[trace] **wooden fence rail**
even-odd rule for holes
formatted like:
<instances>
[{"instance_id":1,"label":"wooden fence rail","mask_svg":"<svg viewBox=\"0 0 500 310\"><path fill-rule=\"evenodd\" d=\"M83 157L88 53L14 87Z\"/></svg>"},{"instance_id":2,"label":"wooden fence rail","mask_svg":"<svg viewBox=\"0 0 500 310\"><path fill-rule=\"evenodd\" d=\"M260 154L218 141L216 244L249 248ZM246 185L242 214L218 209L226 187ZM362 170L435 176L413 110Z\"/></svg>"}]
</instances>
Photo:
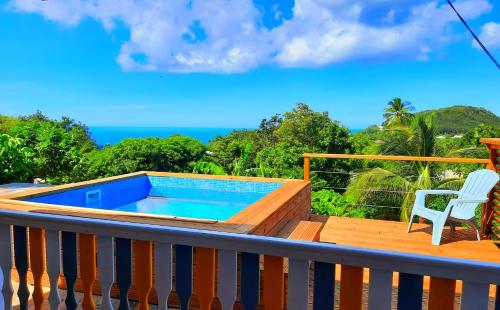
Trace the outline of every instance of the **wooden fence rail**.
<instances>
[{"instance_id":1,"label":"wooden fence rail","mask_svg":"<svg viewBox=\"0 0 500 310\"><path fill-rule=\"evenodd\" d=\"M500 156L500 138L486 138L479 140L485 144L489 151L489 158L468 158L446 157L431 157L409 156L379 155L336 154L307 153L303 154L304 162L304 180L310 181L311 176L311 159L316 158L339 159L373 160L394 161L406 161L431 162L480 164L484 164L486 168L500 172L499 160ZM491 237L496 240L500 240L500 187L497 185L489 196L491 200L483 206L481 218L481 232L486 235Z\"/></svg>"}]
</instances>

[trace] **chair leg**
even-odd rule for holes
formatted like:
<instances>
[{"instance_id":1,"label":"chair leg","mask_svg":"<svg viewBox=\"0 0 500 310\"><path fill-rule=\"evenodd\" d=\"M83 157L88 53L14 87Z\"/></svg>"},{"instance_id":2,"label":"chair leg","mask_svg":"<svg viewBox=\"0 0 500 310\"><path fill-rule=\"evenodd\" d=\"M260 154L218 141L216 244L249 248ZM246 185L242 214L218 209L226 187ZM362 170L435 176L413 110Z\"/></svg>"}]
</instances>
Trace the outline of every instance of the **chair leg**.
<instances>
[{"instance_id":1,"label":"chair leg","mask_svg":"<svg viewBox=\"0 0 500 310\"><path fill-rule=\"evenodd\" d=\"M411 230L412 225L414 216L413 213L410 218L409 223L407 230L407 232L408 234Z\"/></svg>"},{"instance_id":2,"label":"chair leg","mask_svg":"<svg viewBox=\"0 0 500 310\"><path fill-rule=\"evenodd\" d=\"M468 222L476 232L477 240L480 241L481 239L479 229L476 224L475 221L475 219L473 219Z\"/></svg>"},{"instance_id":3,"label":"chair leg","mask_svg":"<svg viewBox=\"0 0 500 310\"><path fill-rule=\"evenodd\" d=\"M444 224L445 224L441 219L437 219L433 221L432 222L432 244L435 245L440 245L442 234L444 228Z\"/></svg>"}]
</instances>

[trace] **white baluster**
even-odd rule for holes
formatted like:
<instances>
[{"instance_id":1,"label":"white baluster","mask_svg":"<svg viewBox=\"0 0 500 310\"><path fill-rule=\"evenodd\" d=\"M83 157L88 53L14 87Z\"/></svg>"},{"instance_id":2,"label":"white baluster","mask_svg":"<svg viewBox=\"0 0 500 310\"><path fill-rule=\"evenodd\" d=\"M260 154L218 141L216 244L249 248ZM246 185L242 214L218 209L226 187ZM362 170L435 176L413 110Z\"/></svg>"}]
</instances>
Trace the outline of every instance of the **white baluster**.
<instances>
[{"instance_id":1,"label":"white baluster","mask_svg":"<svg viewBox=\"0 0 500 310\"><path fill-rule=\"evenodd\" d=\"M370 269L369 288L369 292L368 309L391 309L392 291L392 272L390 271L375 269Z\"/></svg>"},{"instance_id":2,"label":"white baluster","mask_svg":"<svg viewBox=\"0 0 500 310\"><path fill-rule=\"evenodd\" d=\"M46 230L46 257L47 273L49 277L50 287L50 291L48 299L51 309L54 310L58 309L59 305L61 302L61 298L59 294L58 283L61 271L61 249L60 232L53 230Z\"/></svg>"},{"instance_id":3,"label":"white baluster","mask_svg":"<svg viewBox=\"0 0 500 310\"><path fill-rule=\"evenodd\" d=\"M218 288L218 297L221 304L223 310L228 310L233 309L234 304L236 300L237 294L237 255L236 251L228 250L218 250L218 278L217 282Z\"/></svg>"},{"instance_id":4,"label":"white baluster","mask_svg":"<svg viewBox=\"0 0 500 310\"><path fill-rule=\"evenodd\" d=\"M101 285L102 297L100 307L100 309L105 310L113 310L113 306L111 300L111 289L115 279L114 256L114 248L113 237L100 235L97 237L98 241L98 246L97 253L99 273L99 280Z\"/></svg>"},{"instance_id":5,"label":"white baluster","mask_svg":"<svg viewBox=\"0 0 500 310\"><path fill-rule=\"evenodd\" d=\"M489 295L489 284L469 281L464 281L463 285L460 310L475 310L488 309Z\"/></svg>"},{"instance_id":6,"label":"white baluster","mask_svg":"<svg viewBox=\"0 0 500 310\"><path fill-rule=\"evenodd\" d=\"M309 298L309 261L305 260L298 259L294 259L290 258L289 261L288 284L288 309L293 310L300 310L308 308Z\"/></svg>"},{"instance_id":7,"label":"white baluster","mask_svg":"<svg viewBox=\"0 0 500 310\"><path fill-rule=\"evenodd\" d=\"M168 306L167 301L172 288L172 245L168 243L154 242L155 254L155 286L158 297L158 310L167 310Z\"/></svg>"},{"instance_id":8,"label":"white baluster","mask_svg":"<svg viewBox=\"0 0 500 310\"><path fill-rule=\"evenodd\" d=\"M12 251L12 230L10 225L0 224L0 252L2 253L0 256L0 269L1 267L0 279L2 298L0 298L0 309L8 310L12 309L12 303L13 289L11 281L11 274L13 262Z\"/></svg>"}]
</instances>

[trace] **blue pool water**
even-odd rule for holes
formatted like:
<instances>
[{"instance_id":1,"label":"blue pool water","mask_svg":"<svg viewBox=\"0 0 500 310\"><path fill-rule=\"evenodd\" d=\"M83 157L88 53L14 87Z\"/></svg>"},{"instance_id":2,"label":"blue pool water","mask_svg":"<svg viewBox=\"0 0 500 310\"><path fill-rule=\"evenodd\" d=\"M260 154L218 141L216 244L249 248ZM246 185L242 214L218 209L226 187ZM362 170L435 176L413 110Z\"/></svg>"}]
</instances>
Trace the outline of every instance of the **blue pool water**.
<instances>
[{"instance_id":1,"label":"blue pool water","mask_svg":"<svg viewBox=\"0 0 500 310\"><path fill-rule=\"evenodd\" d=\"M282 183L207 179L151 176L140 176L107 183L98 184L32 198L27 201L69 206L92 208L159 215L212 220L226 220L258 200L280 187Z\"/></svg>"},{"instance_id":2,"label":"blue pool water","mask_svg":"<svg viewBox=\"0 0 500 310\"><path fill-rule=\"evenodd\" d=\"M174 215L180 217L204 219L223 220L227 219L233 215L244 209L247 205L243 203L233 202L205 201L185 199L169 198L148 198L119 207L113 210L161 215Z\"/></svg>"}]
</instances>

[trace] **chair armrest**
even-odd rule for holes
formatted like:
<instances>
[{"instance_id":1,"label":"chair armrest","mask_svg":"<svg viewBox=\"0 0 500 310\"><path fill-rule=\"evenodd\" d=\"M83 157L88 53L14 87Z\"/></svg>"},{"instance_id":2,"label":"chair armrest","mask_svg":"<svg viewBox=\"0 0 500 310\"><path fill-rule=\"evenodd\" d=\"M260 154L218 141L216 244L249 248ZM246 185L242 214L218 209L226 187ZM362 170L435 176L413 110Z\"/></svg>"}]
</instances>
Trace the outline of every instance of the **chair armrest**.
<instances>
[{"instance_id":1,"label":"chair armrest","mask_svg":"<svg viewBox=\"0 0 500 310\"><path fill-rule=\"evenodd\" d=\"M453 190L417 190L416 193L416 195L451 195L457 195L461 192Z\"/></svg>"},{"instance_id":2,"label":"chair armrest","mask_svg":"<svg viewBox=\"0 0 500 310\"><path fill-rule=\"evenodd\" d=\"M417 190L415 193L415 201L414 206L419 206L425 208L425 199L426 195L458 195L460 191L448 190Z\"/></svg>"},{"instance_id":3,"label":"chair armrest","mask_svg":"<svg viewBox=\"0 0 500 310\"><path fill-rule=\"evenodd\" d=\"M478 203L476 204L488 202L488 199L486 198L482 199L452 199L453 202L464 203Z\"/></svg>"}]
</instances>

